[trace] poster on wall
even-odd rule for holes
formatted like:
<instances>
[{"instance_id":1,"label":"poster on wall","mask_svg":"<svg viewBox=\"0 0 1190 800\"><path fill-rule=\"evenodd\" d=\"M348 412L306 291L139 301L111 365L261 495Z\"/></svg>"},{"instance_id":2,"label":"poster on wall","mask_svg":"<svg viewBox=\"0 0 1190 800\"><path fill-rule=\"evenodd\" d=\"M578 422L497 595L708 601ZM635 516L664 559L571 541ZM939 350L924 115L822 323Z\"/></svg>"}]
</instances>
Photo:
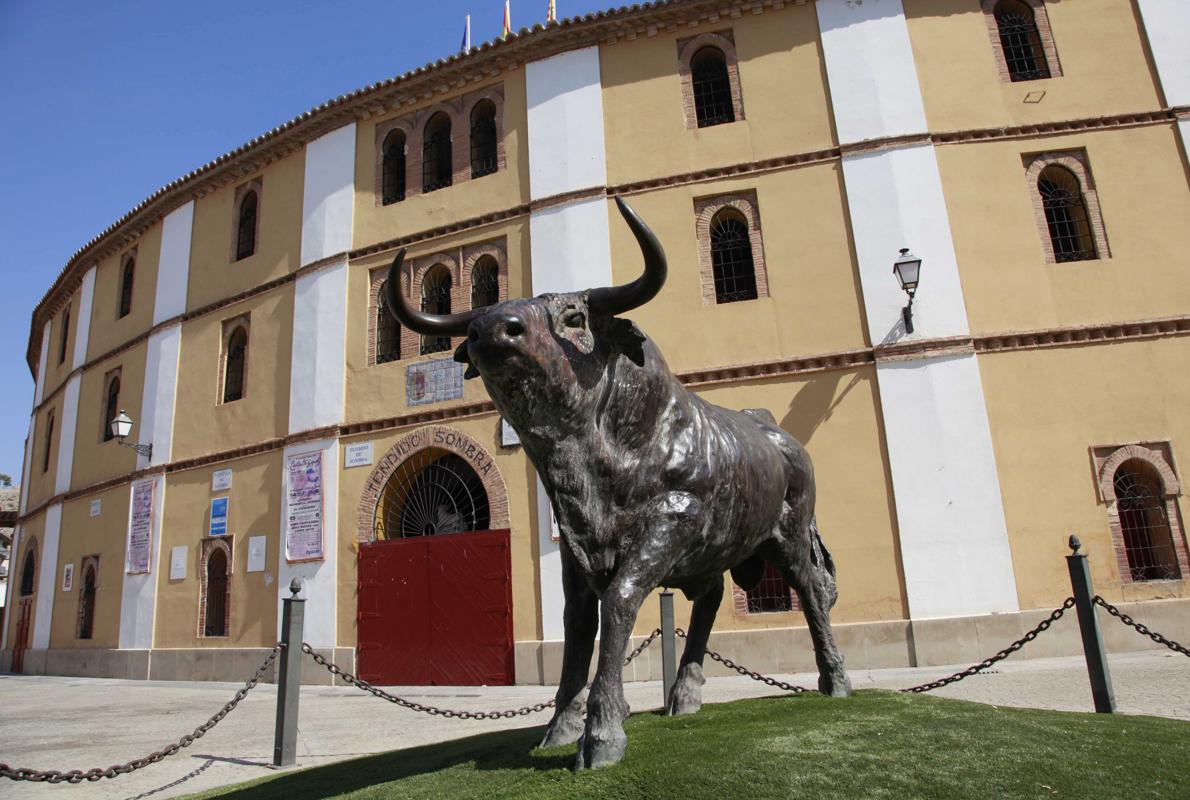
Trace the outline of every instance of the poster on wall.
<instances>
[{"instance_id":1,"label":"poster on wall","mask_svg":"<svg viewBox=\"0 0 1190 800\"><path fill-rule=\"evenodd\" d=\"M152 525L154 494L154 481L149 480L133 484L126 556L126 573L131 574L144 574L150 572L150 561L152 541Z\"/></svg>"},{"instance_id":2,"label":"poster on wall","mask_svg":"<svg viewBox=\"0 0 1190 800\"><path fill-rule=\"evenodd\" d=\"M228 468L215 471L212 474L212 491L226 491L230 489L232 484L232 469Z\"/></svg>"},{"instance_id":3,"label":"poster on wall","mask_svg":"<svg viewBox=\"0 0 1190 800\"><path fill-rule=\"evenodd\" d=\"M322 451L288 456L286 468L287 486L287 515L285 537L285 555L288 562L320 560L324 557L323 548L323 524Z\"/></svg>"},{"instance_id":4,"label":"poster on wall","mask_svg":"<svg viewBox=\"0 0 1190 800\"><path fill-rule=\"evenodd\" d=\"M187 570L188 549L185 545L173 547L171 551L170 572L170 580L180 580L185 579Z\"/></svg>"}]
</instances>

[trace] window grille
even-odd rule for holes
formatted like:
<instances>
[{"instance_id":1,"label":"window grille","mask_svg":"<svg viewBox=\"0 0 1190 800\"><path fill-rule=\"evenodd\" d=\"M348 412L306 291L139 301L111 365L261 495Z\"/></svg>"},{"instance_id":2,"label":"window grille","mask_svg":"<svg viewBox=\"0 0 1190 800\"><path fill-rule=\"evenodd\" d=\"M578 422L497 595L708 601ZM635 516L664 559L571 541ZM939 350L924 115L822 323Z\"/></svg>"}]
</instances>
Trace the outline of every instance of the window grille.
<instances>
[{"instance_id":1,"label":"window grille","mask_svg":"<svg viewBox=\"0 0 1190 800\"><path fill-rule=\"evenodd\" d=\"M472 114L471 123L471 177L476 178L496 172L498 167L496 113L494 103L486 100L477 104Z\"/></svg>"},{"instance_id":2,"label":"window grille","mask_svg":"<svg viewBox=\"0 0 1190 800\"><path fill-rule=\"evenodd\" d=\"M231 402L241 399L244 394L244 386L245 370L248 344L247 331L242 327L237 327L228 339L225 365L223 403Z\"/></svg>"},{"instance_id":3,"label":"window grille","mask_svg":"<svg viewBox=\"0 0 1190 800\"><path fill-rule=\"evenodd\" d=\"M59 346L58 363L61 364L65 361L70 328L70 306L67 306L63 313Z\"/></svg>"},{"instance_id":4,"label":"window grille","mask_svg":"<svg viewBox=\"0 0 1190 800\"><path fill-rule=\"evenodd\" d=\"M238 226L236 253L236 261L253 255L255 250L258 199L255 191L250 191L242 197Z\"/></svg>"},{"instance_id":5,"label":"window grille","mask_svg":"<svg viewBox=\"0 0 1190 800\"><path fill-rule=\"evenodd\" d=\"M94 566L89 565L84 569L83 584L80 594L78 616L78 639L92 639L95 613L96 589L96 574Z\"/></svg>"},{"instance_id":6,"label":"window grille","mask_svg":"<svg viewBox=\"0 0 1190 800\"><path fill-rule=\"evenodd\" d=\"M794 610L796 605L791 588L779 571L773 565L766 562L762 580L756 588L747 592L747 613L785 612Z\"/></svg>"},{"instance_id":7,"label":"window grille","mask_svg":"<svg viewBox=\"0 0 1190 800\"><path fill-rule=\"evenodd\" d=\"M1124 540L1126 556L1132 581L1171 580L1181 578L1166 510L1160 480L1144 462L1127 461L1118 468L1113 480L1119 518Z\"/></svg>"},{"instance_id":8,"label":"window grille","mask_svg":"<svg viewBox=\"0 0 1190 800\"><path fill-rule=\"evenodd\" d=\"M32 595L35 587L36 557L34 551L30 550L26 553L22 569L20 587L20 596L26 596Z\"/></svg>"},{"instance_id":9,"label":"window grille","mask_svg":"<svg viewBox=\"0 0 1190 800\"><path fill-rule=\"evenodd\" d=\"M1045 55L1040 35L1033 10L1020 0L1006 0L997 5L994 13L1004 56L1011 80L1015 82L1050 78L1051 74Z\"/></svg>"},{"instance_id":10,"label":"window grille","mask_svg":"<svg viewBox=\"0 0 1190 800\"><path fill-rule=\"evenodd\" d=\"M437 314L451 314L451 296L452 280L449 272L443 265L437 265L428 271L423 281L421 311ZM421 341L421 355L450 350L450 338L438 336L422 336Z\"/></svg>"},{"instance_id":11,"label":"window grille","mask_svg":"<svg viewBox=\"0 0 1190 800\"><path fill-rule=\"evenodd\" d=\"M128 315L131 310L133 285L135 265L135 260L130 258L125 264L122 273L120 296L119 300L118 317L122 318Z\"/></svg>"},{"instance_id":12,"label":"window grille","mask_svg":"<svg viewBox=\"0 0 1190 800\"><path fill-rule=\"evenodd\" d=\"M111 426L111 422L118 414L119 403L120 381L119 376L113 376L109 382L104 407L104 411L102 423L102 438L103 442L110 441L114 436Z\"/></svg>"},{"instance_id":13,"label":"window grille","mask_svg":"<svg viewBox=\"0 0 1190 800\"><path fill-rule=\"evenodd\" d=\"M746 221L736 214L720 212L711 222L710 231L712 262L717 303L726 303L755 299L758 297L751 241Z\"/></svg>"},{"instance_id":14,"label":"window grille","mask_svg":"<svg viewBox=\"0 0 1190 800\"><path fill-rule=\"evenodd\" d=\"M1054 165L1043 169L1038 180L1038 190L1040 194L1056 262L1092 260L1097 257L1085 201L1077 177L1068 169Z\"/></svg>"},{"instance_id":15,"label":"window grille","mask_svg":"<svg viewBox=\"0 0 1190 800\"><path fill-rule=\"evenodd\" d=\"M227 556L221 548L215 547L210 551L207 563L204 635L210 637L222 637L228 635L227 614L228 577L227 572Z\"/></svg>"},{"instance_id":16,"label":"window grille","mask_svg":"<svg viewBox=\"0 0 1190 800\"><path fill-rule=\"evenodd\" d=\"M404 200L406 193L406 138L404 132L396 130L389 134L384 143L383 148L382 181L382 204L387 205Z\"/></svg>"},{"instance_id":17,"label":"window grille","mask_svg":"<svg viewBox=\"0 0 1190 800\"><path fill-rule=\"evenodd\" d=\"M394 539L482 530L487 530L490 525L489 501L481 480L465 460L457 455L428 449L419 452L402 463L386 483L375 515L374 530L376 539Z\"/></svg>"},{"instance_id":18,"label":"window grille","mask_svg":"<svg viewBox=\"0 0 1190 800\"><path fill-rule=\"evenodd\" d=\"M53 439L55 419L52 410L47 417L46 433L45 436L43 457L42 472L47 472L50 463L52 439Z\"/></svg>"},{"instance_id":19,"label":"window grille","mask_svg":"<svg viewBox=\"0 0 1190 800\"><path fill-rule=\"evenodd\" d=\"M451 119L443 112L438 112L430 119L425 128L423 147L423 192L427 193L452 185Z\"/></svg>"},{"instance_id":20,"label":"window grille","mask_svg":"<svg viewBox=\"0 0 1190 800\"><path fill-rule=\"evenodd\" d=\"M376 326L376 363L386 363L401 359L400 348L401 329L399 324L389 311L385 297L387 281L381 284L378 296Z\"/></svg>"},{"instance_id":21,"label":"window grille","mask_svg":"<svg viewBox=\"0 0 1190 800\"><path fill-rule=\"evenodd\" d=\"M699 50L691 59L691 78L698 128L733 122L735 118L731 87L725 55L717 48L708 46Z\"/></svg>"},{"instance_id":22,"label":"window grille","mask_svg":"<svg viewBox=\"0 0 1190 800\"><path fill-rule=\"evenodd\" d=\"M472 270L471 306L473 309L493 305L499 301L498 266L496 261L492 256L486 255L478 259Z\"/></svg>"}]
</instances>

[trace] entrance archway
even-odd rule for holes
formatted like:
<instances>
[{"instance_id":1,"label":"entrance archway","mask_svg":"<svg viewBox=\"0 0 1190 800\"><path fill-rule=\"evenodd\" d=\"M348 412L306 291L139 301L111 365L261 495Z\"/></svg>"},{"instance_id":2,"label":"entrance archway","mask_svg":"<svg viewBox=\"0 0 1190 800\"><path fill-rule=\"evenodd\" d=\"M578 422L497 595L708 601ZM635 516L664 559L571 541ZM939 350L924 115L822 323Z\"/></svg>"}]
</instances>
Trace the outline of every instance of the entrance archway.
<instances>
[{"instance_id":1,"label":"entrance archway","mask_svg":"<svg viewBox=\"0 0 1190 800\"><path fill-rule=\"evenodd\" d=\"M461 432L442 426L420 429L396 443L374 468L361 498L359 539L358 654L360 676L373 683L413 685L510 684L514 681L511 610L511 568L506 493L494 461L482 447Z\"/></svg>"}]
</instances>

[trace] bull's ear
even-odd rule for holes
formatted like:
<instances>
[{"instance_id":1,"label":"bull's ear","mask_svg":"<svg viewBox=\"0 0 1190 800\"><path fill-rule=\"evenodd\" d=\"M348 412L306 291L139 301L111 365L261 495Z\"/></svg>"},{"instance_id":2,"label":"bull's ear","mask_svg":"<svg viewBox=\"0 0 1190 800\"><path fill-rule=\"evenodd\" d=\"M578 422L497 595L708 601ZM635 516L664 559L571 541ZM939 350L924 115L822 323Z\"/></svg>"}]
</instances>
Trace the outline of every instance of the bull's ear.
<instances>
[{"instance_id":1,"label":"bull's ear","mask_svg":"<svg viewBox=\"0 0 1190 800\"><path fill-rule=\"evenodd\" d=\"M643 344L647 338L631 320L619 318L610 318L606 326L606 334L609 351L621 353L638 366L644 366Z\"/></svg>"},{"instance_id":2,"label":"bull's ear","mask_svg":"<svg viewBox=\"0 0 1190 800\"><path fill-rule=\"evenodd\" d=\"M479 376L480 374L471 361L467 349L467 342L465 341L456 348L453 358L455 362L467 364L467 368L464 373L464 379L471 379Z\"/></svg>"}]
</instances>

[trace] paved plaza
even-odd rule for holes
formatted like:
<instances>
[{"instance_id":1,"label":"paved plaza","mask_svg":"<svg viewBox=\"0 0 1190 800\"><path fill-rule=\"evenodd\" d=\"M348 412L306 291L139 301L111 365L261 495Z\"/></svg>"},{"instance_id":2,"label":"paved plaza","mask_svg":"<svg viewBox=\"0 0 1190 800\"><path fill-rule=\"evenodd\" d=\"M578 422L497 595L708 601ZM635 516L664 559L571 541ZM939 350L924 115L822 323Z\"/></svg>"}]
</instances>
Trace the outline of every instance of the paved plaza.
<instances>
[{"instance_id":1,"label":"paved plaza","mask_svg":"<svg viewBox=\"0 0 1190 800\"><path fill-rule=\"evenodd\" d=\"M90 768L124 762L164 746L202 723L236 692L236 684L163 682L0 675L0 762L40 769ZM76 786L2 782L0 794L8 800L32 798L164 798L270 775L276 686L260 685L230 716L204 738L172 758L127 776ZM351 687L305 687L302 691L298 767L302 767L514 727L544 725L549 712L493 721L463 721L416 713L391 705ZM935 695L1003 706L1023 706L1070 711L1093 711L1083 658L1070 658L1006 660L989 671L936 691ZM1112 677L1120 712L1190 720L1190 659L1167 650L1111 655ZM518 687L412 687L394 692L421 703L462 710L491 710L517 707L550 698L554 687L522 686ZM851 671L854 688L903 688L955 672L959 667ZM709 678L704 697L710 703L773 694L773 689L744 677ZM627 698L635 712L660 707L661 689L657 682L626 683ZM796 684L814 686L815 674L778 675Z\"/></svg>"}]
</instances>

